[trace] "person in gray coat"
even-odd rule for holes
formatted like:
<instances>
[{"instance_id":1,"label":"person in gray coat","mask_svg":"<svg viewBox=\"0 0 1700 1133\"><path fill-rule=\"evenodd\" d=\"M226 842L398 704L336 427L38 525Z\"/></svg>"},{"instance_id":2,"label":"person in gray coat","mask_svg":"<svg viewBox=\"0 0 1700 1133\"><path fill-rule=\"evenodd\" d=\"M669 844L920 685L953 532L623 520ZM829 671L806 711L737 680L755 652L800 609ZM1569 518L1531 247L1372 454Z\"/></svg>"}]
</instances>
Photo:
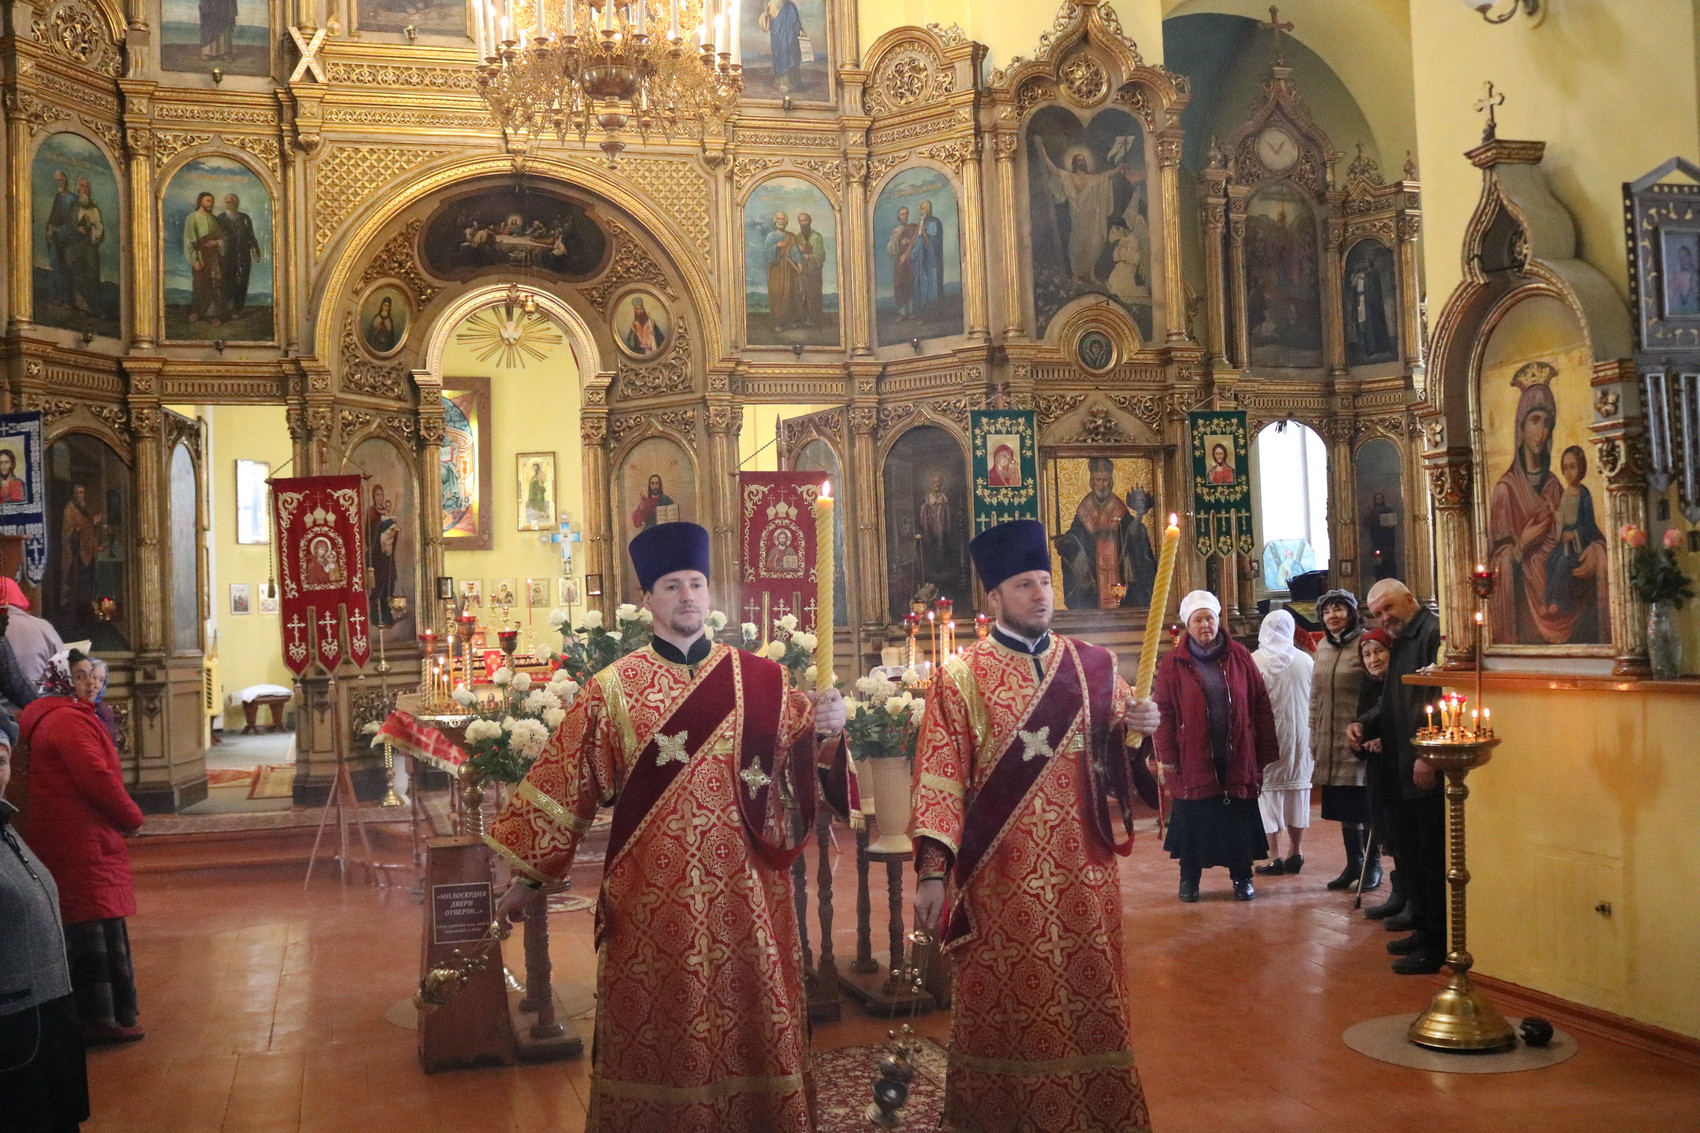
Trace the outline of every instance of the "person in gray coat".
<instances>
[{"instance_id":1,"label":"person in gray coat","mask_svg":"<svg viewBox=\"0 0 1700 1133\"><path fill-rule=\"evenodd\" d=\"M0 1133L35 1131L74 1131L90 1115L85 1055L59 915L57 888L50 873L11 827L16 808L3 798L11 770L11 745L0 738Z\"/></svg>"}]
</instances>

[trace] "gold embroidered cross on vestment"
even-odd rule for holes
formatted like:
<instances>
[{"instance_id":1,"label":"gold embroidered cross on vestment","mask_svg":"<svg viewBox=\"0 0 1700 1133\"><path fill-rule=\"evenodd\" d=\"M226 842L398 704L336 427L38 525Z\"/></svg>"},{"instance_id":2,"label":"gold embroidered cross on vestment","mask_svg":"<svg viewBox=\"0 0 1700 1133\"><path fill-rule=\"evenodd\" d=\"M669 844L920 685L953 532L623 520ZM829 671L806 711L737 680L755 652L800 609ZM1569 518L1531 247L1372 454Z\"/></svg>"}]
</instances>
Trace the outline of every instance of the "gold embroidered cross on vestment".
<instances>
[{"instance_id":1,"label":"gold embroidered cross on vestment","mask_svg":"<svg viewBox=\"0 0 1700 1133\"><path fill-rule=\"evenodd\" d=\"M738 774L746 785L752 799L756 798L760 790L771 783L771 777L763 771L756 761L754 759Z\"/></svg>"},{"instance_id":2,"label":"gold embroidered cross on vestment","mask_svg":"<svg viewBox=\"0 0 1700 1133\"><path fill-rule=\"evenodd\" d=\"M1048 729L1042 728L1032 731L1018 730L1017 735L1023 745L1023 761L1037 758L1050 758L1055 754L1048 740Z\"/></svg>"},{"instance_id":3,"label":"gold embroidered cross on vestment","mask_svg":"<svg viewBox=\"0 0 1700 1133\"><path fill-rule=\"evenodd\" d=\"M658 734L656 738L657 747L656 764L661 766L674 761L681 763L688 763L688 756L685 750L688 732L682 731L672 736Z\"/></svg>"}]
</instances>

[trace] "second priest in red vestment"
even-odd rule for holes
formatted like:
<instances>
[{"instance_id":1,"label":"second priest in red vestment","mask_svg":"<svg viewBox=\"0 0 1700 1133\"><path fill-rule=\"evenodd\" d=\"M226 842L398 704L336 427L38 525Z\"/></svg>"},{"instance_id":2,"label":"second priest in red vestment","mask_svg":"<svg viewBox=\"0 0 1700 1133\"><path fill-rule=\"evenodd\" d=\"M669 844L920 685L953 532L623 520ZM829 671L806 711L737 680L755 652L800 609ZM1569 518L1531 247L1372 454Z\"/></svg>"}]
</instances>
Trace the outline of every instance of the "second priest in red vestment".
<instances>
[{"instance_id":1,"label":"second priest in red vestment","mask_svg":"<svg viewBox=\"0 0 1700 1133\"><path fill-rule=\"evenodd\" d=\"M928 696L915 760L913 837L917 840L917 925L938 926L948 897L942 948L956 961L944 1129L961 1133L1051 1133L1079 1130L1131 1133L1149 1128L1148 1110L1134 1065L1127 1011L1117 856L1129 848L1112 821L1113 808L1125 827L1130 770L1123 740L1127 726L1149 735L1158 725L1155 704L1134 701L1108 650L1049 632L1052 608L1049 555L1042 524L1027 519L992 527L975 539L970 550L997 619L991 634L944 663Z\"/></svg>"}]
</instances>

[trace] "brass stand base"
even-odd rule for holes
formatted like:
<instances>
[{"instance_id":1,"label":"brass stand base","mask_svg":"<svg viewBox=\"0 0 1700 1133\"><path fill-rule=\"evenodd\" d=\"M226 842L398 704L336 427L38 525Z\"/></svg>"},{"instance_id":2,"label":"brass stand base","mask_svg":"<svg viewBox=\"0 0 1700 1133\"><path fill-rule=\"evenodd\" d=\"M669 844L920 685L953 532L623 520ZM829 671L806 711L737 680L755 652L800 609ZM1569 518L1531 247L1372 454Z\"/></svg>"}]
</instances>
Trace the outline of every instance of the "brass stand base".
<instances>
[{"instance_id":1,"label":"brass stand base","mask_svg":"<svg viewBox=\"0 0 1700 1133\"><path fill-rule=\"evenodd\" d=\"M1427 1009L1412 1022L1406 1034L1412 1044L1439 1050L1489 1052L1510 1049L1517 1043L1511 1026L1471 982L1467 971L1454 971L1445 985L1435 993Z\"/></svg>"}]
</instances>

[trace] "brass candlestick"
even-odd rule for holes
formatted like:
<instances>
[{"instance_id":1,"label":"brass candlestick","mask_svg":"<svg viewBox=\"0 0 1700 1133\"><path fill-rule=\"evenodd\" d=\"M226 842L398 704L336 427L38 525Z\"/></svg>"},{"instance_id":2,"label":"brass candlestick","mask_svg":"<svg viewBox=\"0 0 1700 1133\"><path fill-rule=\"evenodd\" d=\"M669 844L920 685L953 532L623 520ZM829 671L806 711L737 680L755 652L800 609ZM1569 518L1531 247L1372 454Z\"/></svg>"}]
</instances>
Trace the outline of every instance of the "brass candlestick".
<instances>
[{"instance_id":1,"label":"brass candlestick","mask_svg":"<svg viewBox=\"0 0 1700 1133\"><path fill-rule=\"evenodd\" d=\"M1452 972L1445 985L1434 994L1427 1009L1409 1026L1407 1039L1417 1045L1448 1051L1497 1051L1511 1048L1516 1040L1510 1025L1468 978L1474 960L1467 949L1466 888L1470 879L1466 861L1465 803L1469 793L1465 780L1468 772L1487 763L1501 738L1465 730L1459 738L1418 738L1413 742L1418 754L1444 774L1448 829L1449 951L1445 961Z\"/></svg>"}]
</instances>

